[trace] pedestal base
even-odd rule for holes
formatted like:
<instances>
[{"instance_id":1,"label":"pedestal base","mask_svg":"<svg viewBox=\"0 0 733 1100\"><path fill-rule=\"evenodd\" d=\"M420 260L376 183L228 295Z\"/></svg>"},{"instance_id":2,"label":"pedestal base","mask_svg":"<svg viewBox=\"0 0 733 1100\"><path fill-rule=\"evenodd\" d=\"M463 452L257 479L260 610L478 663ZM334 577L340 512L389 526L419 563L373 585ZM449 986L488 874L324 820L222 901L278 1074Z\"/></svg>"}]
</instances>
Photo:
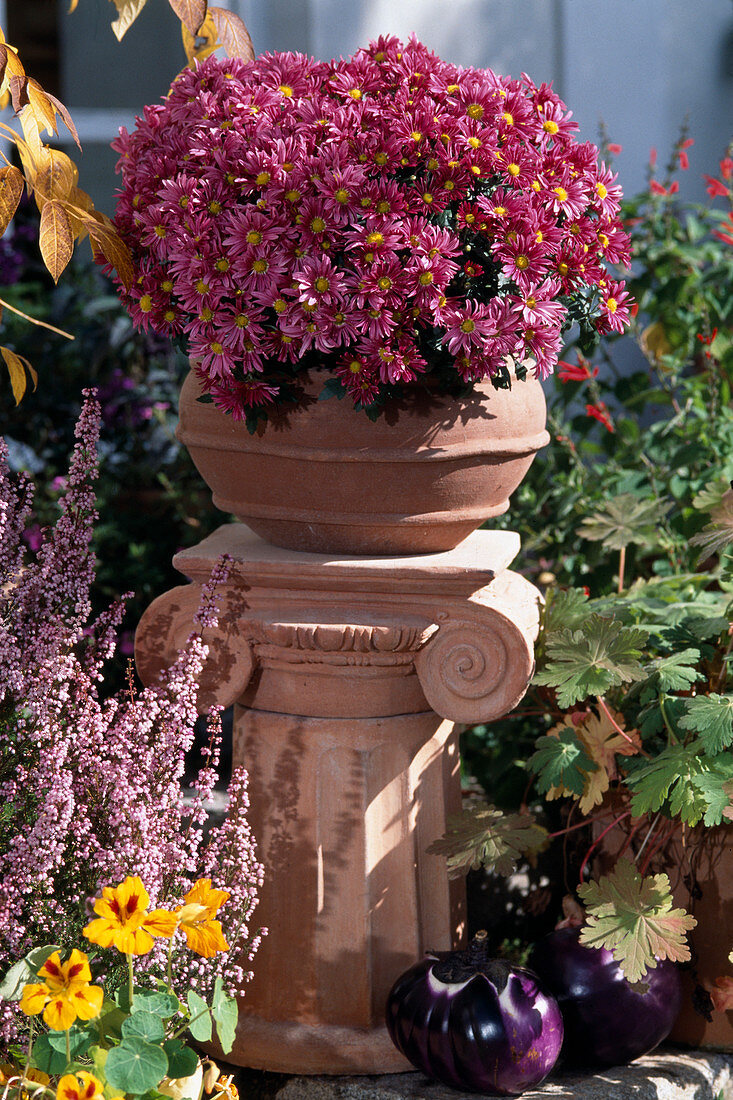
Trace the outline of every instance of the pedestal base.
<instances>
[{"instance_id":1,"label":"pedestal base","mask_svg":"<svg viewBox=\"0 0 733 1100\"><path fill-rule=\"evenodd\" d=\"M187 637L202 585L223 553L233 562L222 596L219 625L203 634L211 650L202 685L203 702L235 703L233 761L249 770L252 826L266 874L257 917L269 930L254 962L254 977L240 1003L240 1021L230 1062L276 1071L306 1073L379 1073L410 1068L392 1046L383 1023L386 997L395 979L428 950L446 950L460 942L465 932L463 881L448 882L444 858L426 853L431 843L445 832L448 816L461 808L456 723L486 721L502 716L520 700L532 674L539 594L529 582L506 569L518 548L518 538L510 532L477 532L451 552L402 558L345 558L283 550L265 544L243 525L229 525L174 561L193 582L157 599L141 620L135 648L141 676L149 683Z\"/></svg>"}]
</instances>

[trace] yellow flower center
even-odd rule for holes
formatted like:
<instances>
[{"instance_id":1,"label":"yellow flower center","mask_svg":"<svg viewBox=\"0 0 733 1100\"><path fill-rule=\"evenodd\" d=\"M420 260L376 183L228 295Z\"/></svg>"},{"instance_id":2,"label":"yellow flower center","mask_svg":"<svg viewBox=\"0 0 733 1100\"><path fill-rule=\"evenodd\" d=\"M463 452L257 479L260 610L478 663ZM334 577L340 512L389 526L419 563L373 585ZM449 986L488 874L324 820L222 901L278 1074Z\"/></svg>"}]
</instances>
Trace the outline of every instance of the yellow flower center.
<instances>
[{"instance_id":1,"label":"yellow flower center","mask_svg":"<svg viewBox=\"0 0 733 1100\"><path fill-rule=\"evenodd\" d=\"M608 297L606 304L607 308L610 313L615 313L618 307L618 302L612 297Z\"/></svg>"},{"instance_id":2,"label":"yellow flower center","mask_svg":"<svg viewBox=\"0 0 733 1100\"><path fill-rule=\"evenodd\" d=\"M282 95L288 98L293 97L293 88L290 86L285 84L281 84L278 88Z\"/></svg>"},{"instance_id":3,"label":"yellow flower center","mask_svg":"<svg viewBox=\"0 0 733 1100\"><path fill-rule=\"evenodd\" d=\"M348 91L348 95L353 99L357 101L362 98L362 90L357 87L353 87Z\"/></svg>"},{"instance_id":4,"label":"yellow flower center","mask_svg":"<svg viewBox=\"0 0 733 1100\"><path fill-rule=\"evenodd\" d=\"M391 288L392 284L392 280L387 276L382 276L378 281L378 287L383 290L387 290Z\"/></svg>"},{"instance_id":5,"label":"yellow flower center","mask_svg":"<svg viewBox=\"0 0 733 1100\"><path fill-rule=\"evenodd\" d=\"M553 189L558 198L561 203L567 201L568 197L568 192L562 186L558 186Z\"/></svg>"},{"instance_id":6,"label":"yellow flower center","mask_svg":"<svg viewBox=\"0 0 733 1100\"><path fill-rule=\"evenodd\" d=\"M477 137L473 136L468 139L468 145L475 149L481 147L481 140Z\"/></svg>"},{"instance_id":7,"label":"yellow flower center","mask_svg":"<svg viewBox=\"0 0 733 1100\"><path fill-rule=\"evenodd\" d=\"M527 256L523 254L519 254L516 258L515 262L515 266L520 270L526 270L529 265L529 260Z\"/></svg>"},{"instance_id":8,"label":"yellow flower center","mask_svg":"<svg viewBox=\"0 0 733 1100\"><path fill-rule=\"evenodd\" d=\"M299 201L301 197L300 192L294 189L290 189L285 193L285 197L288 202L294 203Z\"/></svg>"},{"instance_id":9,"label":"yellow flower center","mask_svg":"<svg viewBox=\"0 0 733 1100\"><path fill-rule=\"evenodd\" d=\"M161 289L166 293L172 292L173 288L173 282L170 280L164 280L161 284Z\"/></svg>"},{"instance_id":10,"label":"yellow flower center","mask_svg":"<svg viewBox=\"0 0 733 1100\"><path fill-rule=\"evenodd\" d=\"M150 295L145 295L141 297L139 304L142 311L146 313L151 311L152 307L152 300Z\"/></svg>"},{"instance_id":11,"label":"yellow flower center","mask_svg":"<svg viewBox=\"0 0 733 1100\"><path fill-rule=\"evenodd\" d=\"M512 115L509 111L505 111L502 116L506 123L510 126L514 125L514 120Z\"/></svg>"},{"instance_id":12,"label":"yellow flower center","mask_svg":"<svg viewBox=\"0 0 733 1100\"><path fill-rule=\"evenodd\" d=\"M212 310L208 307L203 307L200 313L199 317L202 321L207 322L212 320L213 316Z\"/></svg>"},{"instance_id":13,"label":"yellow flower center","mask_svg":"<svg viewBox=\"0 0 733 1100\"><path fill-rule=\"evenodd\" d=\"M187 208L189 204L189 199L187 195L182 195L178 201L178 205L183 209Z\"/></svg>"},{"instance_id":14,"label":"yellow flower center","mask_svg":"<svg viewBox=\"0 0 733 1100\"><path fill-rule=\"evenodd\" d=\"M322 233L325 229L325 222L320 216L315 216L310 223L310 227L312 231L316 233Z\"/></svg>"},{"instance_id":15,"label":"yellow flower center","mask_svg":"<svg viewBox=\"0 0 733 1100\"><path fill-rule=\"evenodd\" d=\"M510 175L516 178L520 174L521 170L520 166L513 162L508 165L507 170Z\"/></svg>"},{"instance_id":16,"label":"yellow flower center","mask_svg":"<svg viewBox=\"0 0 733 1100\"><path fill-rule=\"evenodd\" d=\"M259 245L262 241L262 233L257 230L250 230L246 236L246 240L248 244L255 245Z\"/></svg>"},{"instance_id":17,"label":"yellow flower center","mask_svg":"<svg viewBox=\"0 0 733 1100\"><path fill-rule=\"evenodd\" d=\"M273 304L273 308L275 309L275 312L279 314L283 312L287 309L287 302L282 298L277 298Z\"/></svg>"},{"instance_id":18,"label":"yellow flower center","mask_svg":"<svg viewBox=\"0 0 733 1100\"><path fill-rule=\"evenodd\" d=\"M324 276L319 276L315 281L315 288L319 293L323 293L328 290L329 284L328 278Z\"/></svg>"},{"instance_id":19,"label":"yellow flower center","mask_svg":"<svg viewBox=\"0 0 733 1100\"><path fill-rule=\"evenodd\" d=\"M235 323L236 327L241 328L247 328L250 323L249 317L245 314L236 314Z\"/></svg>"},{"instance_id":20,"label":"yellow flower center","mask_svg":"<svg viewBox=\"0 0 733 1100\"><path fill-rule=\"evenodd\" d=\"M175 310L170 309L164 312L164 317L165 321L169 322L169 323L174 321L176 317Z\"/></svg>"},{"instance_id":21,"label":"yellow flower center","mask_svg":"<svg viewBox=\"0 0 733 1100\"><path fill-rule=\"evenodd\" d=\"M256 259L252 265L252 270L257 273L265 273L268 269L268 262L263 259Z\"/></svg>"},{"instance_id":22,"label":"yellow flower center","mask_svg":"<svg viewBox=\"0 0 733 1100\"><path fill-rule=\"evenodd\" d=\"M469 118L476 120L482 119L484 114L484 109L482 105L477 103L472 103L468 105L466 112Z\"/></svg>"},{"instance_id":23,"label":"yellow flower center","mask_svg":"<svg viewBox=\"0 0 733 1100\"><path fill-rule=\"evenodd\" d=\"M337 189L334 193L334 196L339 203L344 204L349 201L349 191L342 187Z\"/></svg>"},{"instance_id":24,"label":"yellow flower center","mask_svg":"<svg viewBox=\"0 0 733 1100\"><path fill-rule=\"evenodd\" d=\"M391 203L387 200L382 200L377 204L376 209L378 213L383 214L389 213L391 209Z\"/></svg>"},{"instance_id":25,"label":"yellow flower center","mask_svg":"<svg viewBox=\"0 0 733 1100\"><path fill-rule=\"evenodd\" d=\"M195 285L195 288L198 293L203 296L209 292L210 288L209 284L202 279L198 279Z\"/></svg>"},{"instance_id":26,"label":"yellow flower center","mask_svg":"<svg viewBox=\"0 0 733 1100\"><path fill-rule=\"evenodd\" d=\"M217 215L221 212L222 208L221 204L218 200L213 200L208 203L207 208L209 212L213 215Z\"/></svg>"},{"instance_id":27,"label":"yellow flower center","mask_svg":"<svg viewBox=\"0 0 733 1100\"><path fill-rule=\"evenodd\" d=\"M155 234L159 237L162 238L166 236L166 230L164 226L160 224L157 224L154 229Z\"/></svg>"},{"instance_id":28,"label":"yellow flower center","mask_svg":"<svg viewBox=\"0 0 733 1100\"><path fill-rule=\"evenodd\" d=\"M606 199L608 192L606 187L603 183L599 181L596 186L597 193L601 199Z\"/></svg>"},{"instance_id":29,"label":"yellow flower center","mask_svg":"<svg viewBox=\"0 0 733 1100\"><path fill-rule=\"evenodd\" d=\"M270 173L267 171L261 171L256 177L255 181L258 186L264 186L270 181L271 177Z\"/></svg>"},{"instance_id":30,"label":"yellow flower center","mask_svg":"<svg viewBox=\"0 0 733 1100\"><path fill-rule=\"evenodd\" d=\"M420 285L426 286L432 284L434 277L432 272L428 271L420 273L419 280Z\"/></svg>"},{"instance_id":31,"label":"yellow flower center","mask_svg":"<svg viewBox=\"0 0 733 1100\"><path fill-rule=\"evenodd\" d=\"M213 341L210 345L210 349L214 354L218 355L222 354L223 350L223 346L217 341Z\"/></svg>"},{"instance_id":32,"label":"yellow flower center","mask_svg":"<svg viewBox=\"0 0 733 1100\"><path fill-rule=\"evenodd\" d=\"M216 270L223 273L229 270L230 266L230 262L224 257L223 257L216 261L215 266Z\"/></svg>"},{"instance_id":33,"label":"yellow flower center","mask_svg":"<svg viewBox=\"0 0 733 1100\"><path fill-rule=\"evenodd\" d=\"M429 192L425 192L422 196L423 201L428 205L432 204L433 200L433 195Z\"/></svg>"},{"instance_id":34,"label":"yellow flower center","mask_svg":"<svg viewBox=\"0 0 733 1100\"><path fill-rule=\"evenodd\" d=\"M384 243L384 239L382 233L377 231L375 231L367 235L366 242L370 246L378 246Z\"/></svg>"},{"instance_id":35,"label":"yellow flower center","mask_svg":"<svg viewBox=\"0 0 733 1100\"><path fill-rule=\"evenodd\" d=\"M564 262L560 262L558 265L558 270L560 274L564 277L568 275L569 270L568 265Z\"/></svg>"},{"instance_id":36,"label":"yellow flower center","mask_svg":"<svg viewBox=\"0 0 733 1100\"><path fill-rule=\"evenodd\" d=\"M357 374L361 372L362 368L362 363L358 360L352 360L349 364L349 371L353 374Z\"/></svg>"},{"instance_id":37,"label":"yellow flower center","mask_svg":"<svg viewBox=\"0 0 733 1100\"><path fill-rule=\"evenodd\" d=\"M475 329L475 322L468 317L461 322L460 327L461 331L466 334L472 333Z\"/></svg>"},{"instance_id":38,"label":"yellow flower center","mask_svg":"<svg viewBox=\"0 0 733 1100\"><path fill-rule=\"evenodd\" d=\"M548 119L543 122L542 129L546 132L552 135L556 134L560 130L558 125L554 120Z\"/></svg>"},{"instance_id":39,"label":"yellow flower center","mask_svg":"<svg viewBox=\"0 0 733 1100\"><path fill-rule=\"evenodd\" d=\"M410 136L415 143L418 144L422 141L423 136L421 132L417 131L412 131Z\"/></svg>"}]
</instances>

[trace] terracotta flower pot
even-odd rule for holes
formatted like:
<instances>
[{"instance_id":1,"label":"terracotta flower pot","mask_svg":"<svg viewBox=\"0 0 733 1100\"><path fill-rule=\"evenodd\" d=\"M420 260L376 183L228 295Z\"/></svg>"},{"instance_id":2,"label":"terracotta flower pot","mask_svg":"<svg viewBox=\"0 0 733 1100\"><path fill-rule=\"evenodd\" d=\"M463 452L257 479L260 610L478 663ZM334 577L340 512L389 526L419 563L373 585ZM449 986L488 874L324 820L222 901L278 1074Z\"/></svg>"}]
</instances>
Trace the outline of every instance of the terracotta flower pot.
<instances>
[{"instance_id":1,"label":"terracotta flower pot","mask_svg":"<svg viewBox=\"0 0 733 1100\"><path fill-rule=\"evenodd\" d=\"M188 449L218 508L235 516L272 544L301 551L381 555L429 553L452 549L487 519L507 511L510 496L524 477L537 451L550 441L545 426L546 407L541 384L532 377L499 391L486 382L461 399L419 390L374 422L355 410L348 399L318 401L322 379L304 376L306 400L298 409L276 415L255 435L208 403L197 401L200 391L196 377L191 373L182 387L178 437Z\"/></svg>"}]
</instances>

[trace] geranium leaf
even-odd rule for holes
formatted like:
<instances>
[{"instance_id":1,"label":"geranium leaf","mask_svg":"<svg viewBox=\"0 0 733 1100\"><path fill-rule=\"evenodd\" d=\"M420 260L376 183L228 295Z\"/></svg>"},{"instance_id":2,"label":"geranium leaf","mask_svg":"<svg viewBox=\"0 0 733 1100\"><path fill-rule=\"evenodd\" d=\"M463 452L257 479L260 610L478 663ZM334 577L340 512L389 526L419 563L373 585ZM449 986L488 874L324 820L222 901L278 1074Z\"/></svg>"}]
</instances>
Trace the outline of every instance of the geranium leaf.
<instances>
[{"instance_id":1,"label":"geranium leaf","mask_svg":"<svg viewBox=\"0 0 733 1100\"><path fill-rule=\"evenodd\" d=\"M446 834L431 844L427 850L431 854L446 856L449 877L454 878L480 867L504 876L514 874L518 859L541 850L547 838L547 831L537 824L529 814L507 814L492 805L472 807L459 815L450 817Z\"/></svg>"},{"instance_id":2,"label":"geranium leaf","mask_svg":"<svg viewBox=\"0 0 733 1100\"><path fill-rule=\"evenodd\" d=\"M657 658L646 666L646 671L654 679L651 685L655 692L685 691L689 689L692 684L704 678L703 674L695 667L700 660L700 654L699 650L689 648L666 657Z\"/></svg>"},{"instance_id":3,"label":"geranium leaf","mask_svg":"<svg viewBox=\"0 0 733 1100\"><path fill-rule=\"evenodd\" d=\"M713 760L707 771L692 777L691 781L694 786L701 794L704 804L704 825L709 826L719 825L730 815L733 792L733 759L729 753Z\"/></svg>"},{"instance_id":4,"label":"geranium leaf","mask_svg":"<svg viewBox=\"0 0 733 1100\"><path fill-rule=\"evenodd\" d=\"M601 542L606 549L619 550L633 543L644 546L652 546L658 544L658 526L669 506L657 500L640 499L632 493L624 493L608 501L604 509L594 513L580 525L579 534L588 540Z\"/></svg>"},{"instance_id":5,"label":"geranium leaf","mask_svg":"<svg viewBox=\"0 0 733 1100\"><path fill-rule=\"evenodd\" d=\"M612 873L596 882L582 884L577 891L586 905L587 923L580 931L581 942L591 947L605 947L610 950L629 981L633 983L642 979L647 970L656 966L658 958L681 962L691 958L685 935L697 924L696 919L682 909L673 909L670 883L666 874L642 877L632 862L624 859L619 862Z\"/></svg>"},{"instance_id":6,"label":"geranium leaf","mask_svg":"<svg viewBox=\"0 0 733 1100\"><path fill-rule=\"evenodd\" d=\"M726 549L733 541L733 489L728 489L723 495L719 503L710 510L711 520L701 531L690 539L690 544L701 547L702 551L698 559L698 564L705 559Z\"/></svg>"},{"instance_id":7,"label":"geranium leaf","mask_svg":"<svg viewBox=\"0 0 733 1100\"><path fill-rule=\"evenodd\" d=\"M543 610L543 629L548 636L559 630L571 630L580 626L588 617L590 612L588 595L583 589L573 588L569 589L551 588L547 591L545 606Z\"/></svg>"},{"instance_id":8,"label":"geranium leaf","mask_svg":"<svg viewBox=\"0 0 733 1100\"><path fill-rule=\"evenodd\" d=\"M587 754L575 730L567 726L554 736L547 735L540 737L536 742L536 750L528 762L528 768L538 775L537 785L541 792L557 787L561 787L580 797L584 792L586 774L596 770L598 766Z\"/></svg>"},{"instance_id":9,"label":"geranium leaf","mask_svg":"<svg viewBox=\"0 0 733 1100\"><path fill-rule=\"evenodd\" d=\"M686 713L679 719L678 724L681 728L693 731L698 735L707 753L713 756L717 755L733 743L733 695L712 694L696 696L685 700Z\"/></svg>"},{"instance_id":10,"label":"geranium leaf","mask_svg":"<svg viewBox=\"0 0 733 1100\"><path fill-rule=\"evenodd\" d=\"M699 810L698 821L706 808L699 801L693 813L692 803L685 803L684 787L689 784L693 775L699 774L705 767L694 744L689 746L681 745L668 745L658 756L635 770L626 780L627 785L635 791L630 807L634 816L641 816L646 813L658 811L668 797L673 797L678 786L676 801L677 813L686 805L691 812L681 815L688 824L695 824L691 819ZM694 790L688 796L694 799Z\"/></svg>"},{"instance_id":11,"label":"geranium leaf","mask_svg":"<svg viewBox=\"0 0 733 1100\"><path fill-rule=\"evenodd\" d=\"M127 1093L140 1095L160 1084L168 1069L168 1060L164 1050L159 1046L149 1043L138 1037L131 1037L109 1051L105 1065L105 1074L108 1084Z\"/></svg>"},{"instance_id":12,"label":"geranium leaf","mask_svg":"<svg viewBox=\"0 0 733 1100\"><path fill-rule=\"evenodd\" d=\"M578 631L562 631L547 638L546 666L533 678L535 683L555 687L559 704L564 709L591 696L603 695L610 687L626 682L643 679L646 673L640 663L642 655L640 647L647 639L647 631L637 627L626 627L615 621L592 614Z\"/></svg>"}]
</instances>

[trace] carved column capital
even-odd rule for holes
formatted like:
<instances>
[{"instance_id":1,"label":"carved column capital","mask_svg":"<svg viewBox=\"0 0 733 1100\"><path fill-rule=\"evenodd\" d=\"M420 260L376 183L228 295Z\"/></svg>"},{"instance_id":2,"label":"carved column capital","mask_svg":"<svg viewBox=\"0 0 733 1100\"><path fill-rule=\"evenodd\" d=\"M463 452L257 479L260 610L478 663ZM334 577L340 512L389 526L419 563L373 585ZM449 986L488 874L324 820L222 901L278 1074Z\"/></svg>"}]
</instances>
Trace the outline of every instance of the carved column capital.
<instances>
[{"instance_id":1,"label":"carved column capital","mask_svg":"<svg viewBox=\"0 0 733 1100\"><path fill-rule=\"evenodd\" d=\"M241 591L226 585L216 598L220 608L218 627L203 630L203 639L209 651L199 682L198 707L203 712L215 703L227 707L241 697L252 675L254 662L252 650L241 627L243 609ZM174 588L157 598L146 610L140 620L135 637L135 660L139 676L145 685L155 684L163 671L172 664L194 630L194 618L201 604L201 584L194 582Z\"/></svg>"}]
</instances>

